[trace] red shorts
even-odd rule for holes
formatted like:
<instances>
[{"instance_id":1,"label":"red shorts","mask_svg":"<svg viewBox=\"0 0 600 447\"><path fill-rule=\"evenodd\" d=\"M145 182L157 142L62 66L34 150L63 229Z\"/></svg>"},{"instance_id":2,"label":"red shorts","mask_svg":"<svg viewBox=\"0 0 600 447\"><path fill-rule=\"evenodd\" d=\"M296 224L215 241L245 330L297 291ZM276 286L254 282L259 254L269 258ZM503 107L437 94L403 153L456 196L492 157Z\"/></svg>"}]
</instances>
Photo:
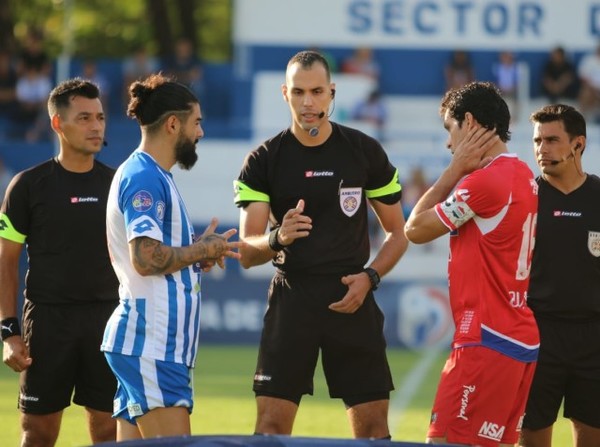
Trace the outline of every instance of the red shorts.
<instances>
[{"instance_id":1,"label":"red shorts","mask_svg":"<svg viewBox=\"0 0 600 447\"><path fill-rule=\"evenodd\" d=\"M497 447L499 443L516 444L520 431L526 403L535 368L535 363L523 363L485 347L476 346L459 348L452 351L443 369L432 411L431 421L427 438L444 438L449 443Z\"/></svg>"}]
</instances>

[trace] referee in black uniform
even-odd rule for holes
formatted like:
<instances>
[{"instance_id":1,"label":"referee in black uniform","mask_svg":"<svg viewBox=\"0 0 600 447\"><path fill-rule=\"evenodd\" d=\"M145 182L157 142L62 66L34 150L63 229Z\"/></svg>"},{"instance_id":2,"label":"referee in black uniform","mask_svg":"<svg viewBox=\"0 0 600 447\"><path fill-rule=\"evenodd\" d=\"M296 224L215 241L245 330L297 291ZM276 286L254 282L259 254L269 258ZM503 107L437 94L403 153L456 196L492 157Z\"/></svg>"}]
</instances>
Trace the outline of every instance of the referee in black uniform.
<instances>
[{"instance_id":1,"label":"referee in black uniform","mask_svg":"<svg viewBox=\"0 0 600 447\"><path fill-rule=\"evenodd\" d=\"M571 106L558 104L546 106L532 114L534 152L541 174L537 179L539 187L539 204L536 240L534 249L528 303L534 312L539 327L541 342L537 366L526 409L520 445L526 447L551 447L552 429L562 402L565 416L571 420L575 447L600 447L600 279L600 177L583 172L581 158L586 146L586 124L583 116Z\"/></svg>"},{"instance_id":2,"label":"referee in black uniform","mask_svg":"<svg viewBox=\"0 0 600 447\"><path fill-rule=\"evenodd\" d=\"M273 261L276 272L269 289L269 306L265 318L254 382L257 405L256 434L291 434L295 417L302 395L312 394L314 369L320 352L331 397L343 399L354 436L358 438L388 438L387 414L392 380L386 356L382 314L373 296L381 277L393 268L408 246L403 232L404 220L400 203L401 191L397 171L378 142L362 132L328 121L329 113L336 92L326 60L316 51L303 51L292 57L288 64L282 92L292 114L291 126L263 144L247 156L235 185L235 202L241 208L240 237L248 244L241 249L241 263L245 268ZM372 207L385 233L385 239L371 263L367 265L370 253L367 206ZM265 235L268 224L271 231Z\"/></svg>"},{"instance_id":3,"label":"referee in black uniform","mask_svg":"<svg viewBox=\"0 0 600 447\"><path fill-rule=\"evenodd\" d=\"M71 79L60 84L49 95L48 106L52 128L58 136L60 151L57 157L17 174L10 184L0 211L0 311L4 363L21 374L18 406L21 411L22 446L53 446L58 438L63 410L71 401L87 408L90 438L95 443L115 440L116 425L110 414L117 383L99 349L105 324L118 302L118 282L110 263L106 241L106 202L114 170L94 159L104 144L105 119L97 85L81 79ZM17 314L18 265L23 245L27 247L29 266L27 273L22 332Z\"/></svg>"}]
</instances>

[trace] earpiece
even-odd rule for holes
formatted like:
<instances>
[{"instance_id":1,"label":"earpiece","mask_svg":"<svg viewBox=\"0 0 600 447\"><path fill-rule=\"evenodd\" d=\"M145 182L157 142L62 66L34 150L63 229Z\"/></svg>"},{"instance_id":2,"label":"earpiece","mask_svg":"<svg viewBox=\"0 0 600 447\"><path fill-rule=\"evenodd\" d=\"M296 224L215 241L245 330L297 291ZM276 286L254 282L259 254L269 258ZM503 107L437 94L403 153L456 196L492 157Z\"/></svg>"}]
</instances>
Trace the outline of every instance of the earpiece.
<instances>
[{"instance_id":1,"label":"earpiece","mask_svg":"<svg viewBox=\"0 0 600 447\"><path fill-rule=\"evenodd\" d=\"M331 95L332 99L335 98L336 90L337 89L331 89Z\"/></svg>"},{"instance_id":2,"label":"earpiece","mask_svg":"<svg viewBox=\"0 0 600 447\"><path fill-rule=\"evenodd\" d=\"M577 143L574 148L574 150L577 150L581 149L581 144L579 143Z\"/></svg>"}]
</instances>

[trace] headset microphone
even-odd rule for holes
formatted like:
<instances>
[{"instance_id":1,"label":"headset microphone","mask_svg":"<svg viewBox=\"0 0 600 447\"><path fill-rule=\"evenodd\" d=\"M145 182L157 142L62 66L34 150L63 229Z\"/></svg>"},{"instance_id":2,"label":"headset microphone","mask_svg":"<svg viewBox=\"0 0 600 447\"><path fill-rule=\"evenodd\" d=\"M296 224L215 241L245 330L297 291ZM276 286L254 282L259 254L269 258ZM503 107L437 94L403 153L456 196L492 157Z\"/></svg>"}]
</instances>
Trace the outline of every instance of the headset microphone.
<instances>
[{"instance_id":1,"label":"headset microphone","mask_svg":"<svg viewBox=\"0 0 600 447\"><path fill-rule=\"evenodd\" d=\"M569 159L574 157L574 155L575 154L571 153L566 157L564 157L559 160L554 160L550 161L550 164L553 166L558 165L558 164L566 161Z\"/></svg>"},{"instance_id":2,"label":"headset microphone","mask_svg":"<svg viewBox=\"0 0 600 447\"><path fill-rule=\"evenodd\" d=\"M108 144L106 140L103 140L103 145L104 147L108 146Z\"/></svg>"},{"instance_id":3,"label":"headset microphone","mask_svg":"<svg viewBox=\"0 0 600 447\"><path fill-rule=\"evenodd\" d=\"M308 132L311 137L317 137L319 133L319 129L316 125L315 127L310 128ZM320 119L321 119L325 116L325 112L323 111L322 111L316 116Z\"/></svg>"}]
</instances>

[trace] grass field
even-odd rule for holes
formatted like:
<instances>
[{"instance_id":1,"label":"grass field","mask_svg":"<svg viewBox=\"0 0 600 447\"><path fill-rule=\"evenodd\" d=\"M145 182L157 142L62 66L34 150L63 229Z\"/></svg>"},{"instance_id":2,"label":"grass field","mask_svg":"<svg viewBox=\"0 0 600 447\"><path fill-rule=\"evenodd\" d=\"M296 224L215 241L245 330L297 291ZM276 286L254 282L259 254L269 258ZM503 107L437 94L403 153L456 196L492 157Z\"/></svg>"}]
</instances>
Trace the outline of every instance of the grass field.
<instances>
[{"instance_id":1,"label":"grass field","mask_svg":"<svg viewBox=\"0 0 600 447\"><path fill-rule=\"evenodd\" d=\"M202 346L199 353L195 377L195 409L192 415L192 431L193 435L226 434L251 435L254 428L255 406L251 383L255 363L256 347L228 347ZM446 353L419 352L391 349L388 354L397 389L391 396L390 423L393 439L397 441L423 442L428 424L430 408ZM297 436L350 438L351 436L342 401L329 399L322 372L319 368L315 377L315 396L305 396L300 406L293 434ZM0 369L0 447L19 446L19 414L16 408L16 398L18 387L18 376L3 365ZM65 410L61 433L56 447L76 447L90 445L85 423L84 411L79 407L73 406ZM554 445L565 447L570 445L570 432L566 422L561 420L555 426Z\"/></svg>"}]
</instances>

